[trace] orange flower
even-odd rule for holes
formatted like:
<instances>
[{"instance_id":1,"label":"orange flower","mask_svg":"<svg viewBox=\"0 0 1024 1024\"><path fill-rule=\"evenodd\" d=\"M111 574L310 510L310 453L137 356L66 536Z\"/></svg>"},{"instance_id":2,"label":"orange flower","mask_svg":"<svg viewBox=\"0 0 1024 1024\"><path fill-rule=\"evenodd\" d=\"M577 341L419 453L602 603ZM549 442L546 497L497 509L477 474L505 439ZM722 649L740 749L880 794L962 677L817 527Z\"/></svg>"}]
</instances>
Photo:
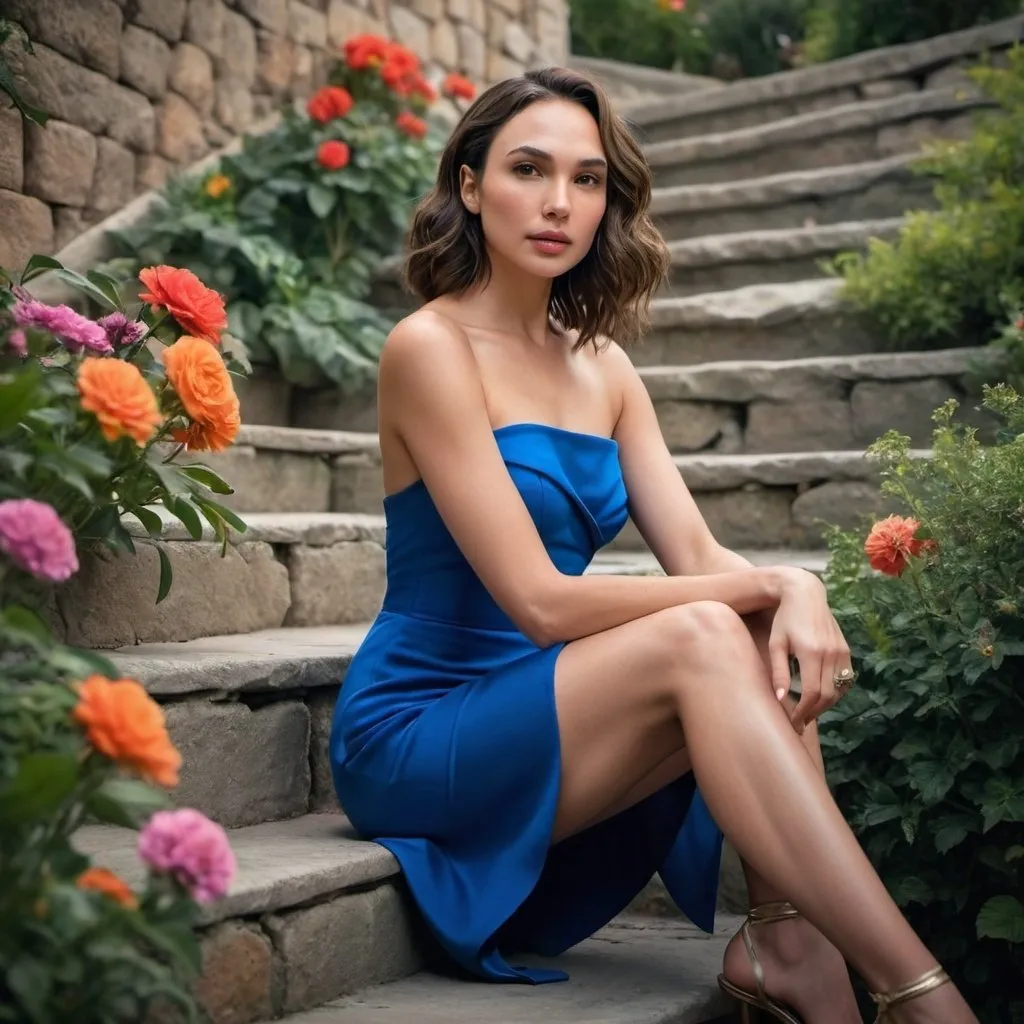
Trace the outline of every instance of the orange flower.
<instances>
[{"instance_id":1,"label":"orange flower","mask_svg":"<svg viewBox=\"0 0 1024 1024\"><path fill-rule=\"evenodd\" d=\"M427 123L410 112L406 111L399 114L396 120L396 127L414 139L421 139L425 136L428 129Z\"/></svg>"},{"instance_id":2,"label":"orange flower","mask_svg":"<svg viewBox=\"0 0 1024 1024\"><path fill-rule=\"evenodd\" d=\"M93 867L88 869L79 876L76 883L79 889L97 891L130 909L136 909L138 905L138 900L131 888L118 876L107 868Z\"/></svg>"},{"instance_id":3,"label":"orange flower","mask_svg":"<svg viewBox=\"0 0 1024 1024\"><path fill-rule=\"evenodd\" d=\"M138 682L128 679L111 680L94 674L78 685L79 702L72 713L73 720L84 727L90 744L103 755L120 764L131 768L144 778L163 786L175 786L178 782L181 757L168 736L162 711Z\"/></svg>"},{"instance_id":4,"label":"orange flower","mask_svg":"<svg viewBox=\"0 0 1024 1024\"><path fill-rule=\"evenodd\" d=\"M215 344L219 343L222 330L228 325L223 298L219 293L207 287L189 270L162 265L146 268L140 271L139 278L149 290L140 294L141 300L159 308L166 308L172 317L189 333Z\"/></svg>"},{"instance_id":5,"label":"orange flower","mask_svg":"<svg viewBox=\"0 0 1024 1024\"><path fill-rule=\"evenodd\" d=\"M86 357L78 368L77 382L82 408L96 416L103 436L111 442L122 436L130 436L140 448L152 437L162 420L155 395L135 365L122 360L110 358Z\"/></svg>"},{"instance_id":6,"label":"orange flower","mask_svg":"<svg viewBox=\"0 0 1024 1024\"><path fill-rule=\"evenodd\" d=\"M872 568L887 575L898 576L904 571L909 557L919 557L924 551L936 549L937 545L933 541L915 539L915 535L920 527L919 521L913 518L896 515L891 516L874 524L864 544L864 549Z\"/></svg>"},{"instance_id":7,"label":"orange flower","mask_svg":"<svg viewBox=\"0 0 1024 1024\"><path fill-rule=\"evenodd\" d=\"M322 124L326 123L334 119L345 117L352 108L354 102L352 96L346 89L335 86L325 86L316 92L309 100L307 104L307 112L312 119Z\"/></svg>"},{"instance_id":8,"label":"orange flower","mask_svg":"<svg viewBox=\"0 0 1024 1024\"><path fill-rule=\"evenodd\" d=\"M329 140L320 144L317 150L317 162L327 170L338 170L344 168L350 161L350 148L346 143L335 140Z\"/></svg>"},{"instance_id":9,"label":"orange flower","mask_svg":"<svg viewBox=\"0 0 1024 1024\"><path fill-rule=\"evenodd\" d=\"M217 174L210 177L203 188L207 195L214 199L218 199L231 188L232 182L230 178L222 174Z\"/></svg>"},{"instance_id":10,"label":"orange flower","mask_svg":"<svg viewBox=\"0 0 1024 1024\"><path fill-rule=\"evenodd\" d=\"M345 42L343 49L345 60L349 67L357 70L380 66L385 60L389 48L392 44L389 40L381 36L368 33L353 38Z\"/></svg>"},{"instance_id":11,"label":"orange flower","mask_svg":"<svg viewBox=\"0 0 1024 1024\"><path fill-rule=\"evenodd\" d=\"M217 351L200 339L186 335L163 351L163 360L169 381L193 423L187 429L171 431L176 441L188 444L192 450L220 451L230 446L237 434L240 426L239 402L227 370Z\"/></svg>"},{"instance_id":12,"label":"orange flower","mask_svg":"<svg viewBox=\"0 0 1024 1024\"><path fill-rule=\"evenodd\" d=\"M451 73L445 79L442 86L442 90L445 95L455 98L459 98L467 100L472 100L476 94L476 87L467 78L455 73Z\"/></svg>"}]
</instances>

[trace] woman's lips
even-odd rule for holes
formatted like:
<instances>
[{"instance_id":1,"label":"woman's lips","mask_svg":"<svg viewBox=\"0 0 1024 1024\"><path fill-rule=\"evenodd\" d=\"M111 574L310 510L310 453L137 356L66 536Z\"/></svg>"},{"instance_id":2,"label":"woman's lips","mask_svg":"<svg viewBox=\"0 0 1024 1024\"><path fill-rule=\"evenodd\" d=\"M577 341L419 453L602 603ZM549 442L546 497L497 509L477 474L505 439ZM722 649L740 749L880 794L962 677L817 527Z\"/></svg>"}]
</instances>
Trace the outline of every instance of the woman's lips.
<instances>
[{"instance_id":1,"label":"woman's lips","mask_svg":"<svg viewBox=\"0 0 1024 1024\"><path fill-rule=\"evenodd\" d=\"M572 243L566 238L562 238L542 235L540 236L530 236L529 240L536 250L542 253L554 255L561 254Z\"/></svg>"}]
</instances>

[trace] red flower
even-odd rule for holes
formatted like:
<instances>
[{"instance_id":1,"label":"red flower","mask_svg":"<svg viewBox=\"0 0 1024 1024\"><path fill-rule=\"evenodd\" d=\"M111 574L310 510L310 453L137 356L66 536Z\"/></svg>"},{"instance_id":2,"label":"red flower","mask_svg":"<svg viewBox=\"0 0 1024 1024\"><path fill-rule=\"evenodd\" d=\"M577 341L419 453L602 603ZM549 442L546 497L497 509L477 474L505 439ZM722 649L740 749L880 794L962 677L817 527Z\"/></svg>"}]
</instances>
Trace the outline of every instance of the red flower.
<instances>
[{"instance_id":1,"label":"red flower","mask_svg":"<svg viewBox=\"0 0 1024 1024\"><path fill-rule=\"evenodd\" d=\"M309 100L307 104L307 111L310 117L320 123L324 124L336 118L342 118L346 116L353 106L353 99L351 95L346 89L335 86L325 86L316 92Z\"/></svg>"},{"instance_id":2,"label":"red flower","mask_svg":"<svg viewBox=\"0 0 1024 1024\"><path fill-rule=\"evenodd\" d=\"M399 96L407 96L412 92L415 81L420 77L420 61L413 52L400 44L393 43L388 45L383 66L380 71L382 79L389 88Z\"/></svg>"},{"instance_id":3,"label":"red flower","mask_svg":"<svg viewBox=\"0 0 1024 1024\"><path fill-rule=\"evenodd\" d=\"M873 526L865 542L864 549L872 568L887 575L896 576L901 575L905 568L909 557L917 557L927 551L935 550L938 546L934 540L919 540L914 536L920 527L920 522L914 518L891 515Z\"/></svg>"},{"instance_id":4,"label":"red flower","mask_svg":"<svg viewBox=\"0 0 1024 1024\"><path fill-rule=\"evenodd\" d=\"M396 126L406 134L415 139L421 139L426 135L428 128L427 123L410 112L406 111L398 115L396 119Z\"/></svg>"},{"instance_id":5,"label":"red flower","mask_svg":"<svg viewBox=\"0 0 1024 1024\"><path fill-rule=\"evenodd\" d=\"M348 164L350 159L350 148L346 143L335 140L329 140L320 144L317 151L317 162L327 170L340 170Z\"/></svg>"},{"instance_id":6,"label":"red flower","mask_svg":"<svg viewBox=\"0 0 1024 1024\"><path fill-rule=\"evenodd\" d=\"M349 67L357 70L378 66L384 63L389 48L392 44L389 40L381 36L368 33L353 38L344 43L343 50L345 61Z\"/></svg>"},{"instance_id":7,"label":"red flower","mask_svg":"<svg viewBox=\"0 0 1024 1024\"><path fill-rule=\"evenodd\" d=\"M438 92L430 82L419 73L410 79L409 88L410 95L415 95L420 97L428 104L435 102L438 97Z\"/></svg>"},{"instance_id":8,"label":"red flower","mask_svg":"<svg viewBox=\"0 0 1024 1024\"><path fill-rule=\"evenodd\" d=\"M140 300L158 308L166 308L168 312L189 334L203 338L215 344L219 343L221 332L228 326L224 300L220 294L204 285L190 270L160 265L141 269L138 277L148 290L140 293Z\"/></svg>"},{"instance_id":9,"label":"red flower","mask_svg":"<svg viewBox=\"0 0 1024 1024\"><path fill-rule=\"evenodd\" d=\"M476 87L467 78L455 73L451 73L445 79L442 88L445 95L455 98L459 98L467 100L472 100L476 94Z\"/></svg>"}]
</instances>

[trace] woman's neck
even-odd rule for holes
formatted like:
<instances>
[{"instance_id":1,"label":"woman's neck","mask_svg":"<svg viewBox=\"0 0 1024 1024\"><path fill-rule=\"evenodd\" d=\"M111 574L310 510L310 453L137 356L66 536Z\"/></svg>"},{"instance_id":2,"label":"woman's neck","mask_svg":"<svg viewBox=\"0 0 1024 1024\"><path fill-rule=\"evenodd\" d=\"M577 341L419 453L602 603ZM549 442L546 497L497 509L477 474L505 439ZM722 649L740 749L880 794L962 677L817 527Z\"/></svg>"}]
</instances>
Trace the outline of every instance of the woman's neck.
<instances>
[{"instance_id":1,"label":"woman's neck","mask_svg":"<svg viewBox=\"0 0 1024 1024\"><path fill-rule=\"evenodd\" d=\"M477 317L495 330L519 334L540 346L547 344L549 333L549 308L552 280L528 273L489 253L491 272L487 281L470 292L466 297Z\"/></svg>"}]
</instances>

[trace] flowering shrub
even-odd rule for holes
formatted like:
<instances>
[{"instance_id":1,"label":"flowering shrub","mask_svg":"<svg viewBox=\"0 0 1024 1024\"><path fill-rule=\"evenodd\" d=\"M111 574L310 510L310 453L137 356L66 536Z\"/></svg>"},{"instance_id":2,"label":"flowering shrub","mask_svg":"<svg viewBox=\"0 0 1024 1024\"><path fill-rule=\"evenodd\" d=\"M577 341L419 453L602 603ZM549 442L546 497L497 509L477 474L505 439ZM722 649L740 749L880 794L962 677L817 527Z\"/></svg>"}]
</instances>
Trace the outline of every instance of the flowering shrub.
<instances>
[{"instance_id":1,"label":"flowering shrub","mask_svg":"<svg viewBox=\"0 0 1024 1024\"><path fill-rule=\"evenodd\" d=\"M937 410L932 459L911 458L908 438L891 431L868 450L882 466L885 492L901 500L908 514L877 522L869 533L833 531L827 581L831 601L860 671L858 685L829 713L822 736L835 794L888 887L936 955L955 975L986 1024L1024 1020L1024 562L1024 398L1005 384L986 389L985 406L1006 421L995 446L981 446L971 429L952 425L955 401Z\"/></svg>"},{"instance_id":2,"label":"flowering shrub","mask_svg":"<svg viewBox=\"0 0 1024 1024\"><path fill-rule=\"evenodd\" d=\"M188 271L159 265L141 270L143 307L131 317L114 281L94 271L87 278L70 272L49 257L34 257L18 285L0 276L0 552L24 574L20 577L4 577L0 558L0 597L38 604L51 583L61 582L78 569L76 546L102 543L113 551L134 552L136 541L121 519L127 512L137 517L152 541L161 536L165 524L155 505L181 521L196 540L203 535L203 519L225 545L229 530L245 531L245 523L215 499L232 491L226 482L204 465L178 466L173 460L182 450L221 451L232 443L239 429L239 405L228 369L243 373L241 365L225 358L218 347L227 318L221 297ZM112 311L98 320L88 319L66 306L50 306L32 298L22 286L47 268L86 291L93 301ZM161 572L157 601L165 596L171 584L170 562L158 544ZM192 333L177 337L180 327Z\"/></svg>"},{"instance_id":3,"label":"flowering shrub","mask_svg":"<svg viewBox=\"0 0 1024 1024\"><path fill-rule=\"evenodd\" d=\"M293 383L308 385L332 383L358 388L374 375L379 350L393 322L368 302L374 272L397 249L417 200L429 187L440 146L423 116L438 97L438 89L424 77L418 58L408 49L380 36L362 35L346 42L325 86L308 99L304 110L287 109L280 124L264 135L245 137L241 153L224 158L204 177L172 181L155 211L130 229L114 235L121 256L108 268L135 273L147 263L164 262L187 268L225 294L232 333L243 341L253 363L277 367ZM442 85L446 94L463 102L473 97L475 87L461 76L449 76Z\"/></svg>"}]
</instances>

